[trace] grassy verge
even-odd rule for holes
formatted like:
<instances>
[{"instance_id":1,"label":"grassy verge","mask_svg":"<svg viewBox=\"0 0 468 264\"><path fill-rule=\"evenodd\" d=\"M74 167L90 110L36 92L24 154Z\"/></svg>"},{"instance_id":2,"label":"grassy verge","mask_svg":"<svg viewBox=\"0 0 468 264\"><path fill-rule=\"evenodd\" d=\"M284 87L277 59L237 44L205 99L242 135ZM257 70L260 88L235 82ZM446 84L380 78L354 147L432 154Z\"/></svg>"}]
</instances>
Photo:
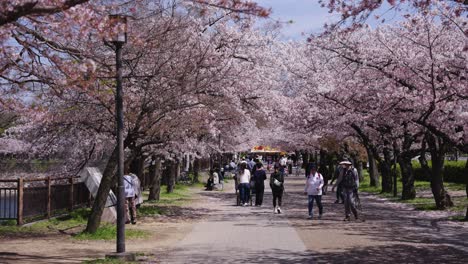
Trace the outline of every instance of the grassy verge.
<instances>
[{"instance_id":1,"label":"grassy verge","mask_svg":"<svg viewBox=\"0 0 468 264\"><path fill-rule=\"evenodd\" d=\"M78 209L65 216L59 217L25 226L17 226L12 222L8 225L4 224L0 226L0 236L32 236L45 235L51 233L55 233L75 228L83 229L87 223L87 219L90 213L90 209L85 208L83 209ZM103 224L95 234L79 233L77 235L71 236L75 239L82 240L113 240L116 236L116 225L109 225ZM126 237L130 239L135 238L144 238L149 236L149 234L139 230L127 229L126 232Z\"/></svg>"},{"instance_id":2,"label":"grassy verge","mask_svg":"<svg viewBox=\"0 0 468 264\"><path fill-rule=\"evenodd\" d=\"M74 236L73 237L78 240L112 240L116 239L116 226L114 225L101 225L97 231L97 232L92 234L86 233L80 233ZM146 232L139 230L130 229L126 228L125 233L125 237L128 239L146 238L151 235L150 234Z\"/></svg>"},{"instance_id":3,"label":"grassy verge","mask_svg":"<svg viewBox=\"0 0 468 264\"><path fill-rule=\"evenodd\" d=\"M75 210L68 215L37 222L26 226L16 226L16 220L4 221L0 222L0 237L36 236L59 232L64 233L71 229L76 230L83 230L86 225L90 210L89 208ZM193 189L201 189L204 187L203 182L191 185L177 184L172 193L166 193L165 189L162 190L159 201L146 202L139 207L137 214L140 216L147 216L164 215L168 212L167 207L172 206L181 206L186 205L193 201ZM113 240L116 236L116 229L114 225L107 225L103 224L95 234L80 233L72 237L79 240ZM151 234L129 228L126 231L126 237L130 239L135 238L146 238ZM143 192L144 200L147 200L148 192Z\"/></svg>"},{"instance_id":4,"label":"grassy verge","mask_svg":"<svg viewBox=\"0 0 468 264\"><path fill-rule=\"evenodd\" d=\"M370 193L382 197L386 198L394 202L399 202L412 205L416 210L429 211L433 210L437 210L433 197L418 197L414 199L410 200L402 200L401 197L402 183L400 178L397 183L398 196L394 197L392 193L381 193L381 187L376 187L370 186L370 179L367 171L363 171L364 175L364 180L360 184L360 191ZM454 202L454 206L448 209L449 211L460 212L460 219L464 215L468 201L467 197L452 197L452 201ZM416 181L414 183L417 194L425 191L429 192L431 191L430 182L424 181ZM443 184L448 192L454 191L460 191L465 190L465 185L457 183L447 183L449 182Z\"/></svg>"},{"instance_id":5,"label":"grassy verge","mask_svg":"<svg viewBox=\"0 0 468 264\"><path fill-rule=\"evenodd\" d=\"M140 216L147 216L149 217L159 215L166 215L168 212L167 207L174 206L183 206L189 204L193 201L193 197L194 189L200 189L204 188L204 183L196 183L191 185L181 184L176 184L172 193L167 193L165 187L161 189L160 197L160 201L147 201L149 193L148 191L143 192L143 196L145 203L140 206L137 213Z\"/></svg>"}]
</instances>

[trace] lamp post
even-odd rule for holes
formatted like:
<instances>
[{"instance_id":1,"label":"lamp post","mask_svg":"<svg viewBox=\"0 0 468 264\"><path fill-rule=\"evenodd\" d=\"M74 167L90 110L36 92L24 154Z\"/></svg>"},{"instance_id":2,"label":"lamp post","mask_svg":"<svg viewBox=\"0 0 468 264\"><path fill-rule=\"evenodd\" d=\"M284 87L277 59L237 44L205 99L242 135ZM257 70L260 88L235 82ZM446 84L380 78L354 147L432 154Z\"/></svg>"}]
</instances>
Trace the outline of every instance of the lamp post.
<instances>
[{"instance_id":1,"label":"lamp post","mask_svg":"<svg viewBox=\"0 0 468 264\"><path fill-rule=\"evenodd\" d=\"M127 17L120 15L109 15L109 21L111 28L111 37L110 41L115 48L116 58L116 94L115 98L116 106L117 140L118 152L118 167L117 171L118 181L117 208L117 253L125 253L125 221L126 223L125 206L124 171L124 157L123 134L124 125L123 120L123 102L122 79L122 48L127 39Z\"/></svg>"}]
</instances>

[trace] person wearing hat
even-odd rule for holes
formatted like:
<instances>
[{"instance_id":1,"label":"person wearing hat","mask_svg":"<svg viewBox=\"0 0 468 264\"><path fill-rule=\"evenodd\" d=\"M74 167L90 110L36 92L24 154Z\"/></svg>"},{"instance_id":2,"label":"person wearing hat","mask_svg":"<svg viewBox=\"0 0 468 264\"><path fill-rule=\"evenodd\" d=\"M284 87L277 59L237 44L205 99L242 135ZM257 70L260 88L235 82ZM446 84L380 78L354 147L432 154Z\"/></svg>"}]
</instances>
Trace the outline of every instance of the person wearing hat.
<instances>
[{"instance_id":1,"label":"person wearing hat","mask_svg":"<svg viewBox=\"0 0 468 264\"><path fill-rule=\"evenodd\" d=\"M319 219L321 219L323 212L323 208L321 200L322 200L322 188L324 184L324 178L319 172L318 174L316 165L312 163L310 166L310 173L307 177L306 184L304 192L308 197L308 207L309 219L313 219L313 204L315 200L319 209Z\"/></svg>"},{"instance_id":2,"label":"person wearing hat","mask_svg":"<svg viewBox=\"0 0 468 264\"><path fill-rule=\"evenodd\" d=\"M350 221L350 216L352 212L356 220L358 219L358 213L356 208L354 196L359 186L359 178L355 170L352 166L351 162L347 160L340 162L340 164L343 168L338 179L336 183L331 190L334 190L337 185L342 184L342 196L344 200L345 210L345 217L344 221Z\"/></svg>"},{"instance_id":3,"label":"person wearing hat","mask_svg":"<svg viewBox=\"0 0 468 264\"><path fill-rule=\"evenodd\" d=\"M274 167L274 171L270 176L270 187L272 191L273 196L273 200L274 212L275 213L281 214L282 198L284 191L284 174L282 174L279 170L280 167L279 164L275 164Z\"/></svg>"}]
</instances>

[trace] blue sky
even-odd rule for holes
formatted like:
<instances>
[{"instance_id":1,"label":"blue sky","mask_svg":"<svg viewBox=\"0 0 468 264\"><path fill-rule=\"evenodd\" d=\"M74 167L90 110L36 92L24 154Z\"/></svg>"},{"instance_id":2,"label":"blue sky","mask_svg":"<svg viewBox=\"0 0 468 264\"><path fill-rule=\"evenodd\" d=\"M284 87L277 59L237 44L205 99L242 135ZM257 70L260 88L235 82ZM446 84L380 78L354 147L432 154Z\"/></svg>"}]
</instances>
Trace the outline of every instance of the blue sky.
<instances>
[{"instance_id":1,"label":"blue sky","mask_svg":"<svg viewBox=\"0 0 468 264\"><path fill-rule=\"evenodd\" d=\"M340 18L340 14L330 14L327 8L322 8L318 2L318 0L255 0L255 2L264 7L272 9L271 19L278 20L285 22L292 20L294 23L284 23L284 27L282 33L282 39L287 40L304 40L312 33L318 33L322 32L324 24L336 21ZM389 10L390 6L385 2L382 7L374 12L374 14L383 15L386 21L385 24L394 23L402 20L401 14L397 12ZM376 27L382 25L379 21L375 19L372 15L367 22L373 27Z\"/></svg>"},{"instance_id":2,"label":"blue sky","mask_svg":"<svg viewBox=\"0 0 468 264\"><path fill-rule=\"evenodd\" d=\"M285 22L290 20L294 23L284 25L283 34L283 38L286 40L292 39L297 40L305 39L309 33L319 33L323 28L324 23L333 21L334 15L329 13L327 9L321 7L317 0L256 0L256 2L263 7L272 8L271 18ZM305 36L300 35L303 33L307 34Z\"/></svg>"}]
</instances>

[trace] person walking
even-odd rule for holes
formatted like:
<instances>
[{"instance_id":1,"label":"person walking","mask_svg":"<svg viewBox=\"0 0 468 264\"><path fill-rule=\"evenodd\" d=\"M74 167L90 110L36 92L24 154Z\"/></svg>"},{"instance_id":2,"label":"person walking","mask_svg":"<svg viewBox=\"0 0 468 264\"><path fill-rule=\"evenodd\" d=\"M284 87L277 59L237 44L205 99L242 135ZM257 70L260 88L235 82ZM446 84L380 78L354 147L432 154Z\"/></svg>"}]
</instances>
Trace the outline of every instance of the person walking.
<instances>
[{"instance_id":1,"label":"person walking","mask_svg":"<svg viewBox=\"0 0 468 264\"><path fill-rule=\"evenodd\" d=\"M281 171L284 175L288 176L286 174L287 164L287 160L286 156L283 156L279 161L280 167L281 165L280 169L280 173Z\"/></svg>"},{"instance_id":2,"label":"person walking","mask_svg":"<svg viewBox=\"0 0 468 264\"><path fill-rule=\"evenodd\" d=\"M125 175L124 176L124 190L126 198L125 200L126 214L126 224L133 223L131 224L136 224L136 220L137 216L136 212L135 193L135 183L134 183L132 175L127 174Z\"/></svg>"},{"instance_id":3,"label":"person walking","mask_svg":"<svg viewBox=\"0 0 468 264\"><path fill-rule=\"evenodd\" d=\"M291 157L290 156L287 160L288 172L289 175L293 175L292 174L293 161Z\"/></svg>"},{"instance_id":4,"label":"person walking","mask_svg":"<svg viewBox=\"0 0 468 264\"><path fill-rule=\"evenodd\" d=\"M272 191L273 196L273 200L274 212L275 213L281 214L282 212L281 208L282 204L282 198L284 191L284 176L283 174L279 172L279 166L275 164L274 168L274 172L270 175L270 187Z\"/></svg>"},{"instance_id":5,"label":"person walking","mask_svg":"<svg viewBox=\"0 0 468 264\"><path fill-rule=\"evenodd\" d=\"M255 202L255 206L262 206L265 186L264 185L264 181L267 179L265 169L264 171L262 163L258 162L256 165L256 169L254 173L253 178L255 182L255 198L256 196Z\"/></svg>"},{"instance_id":6,"label":"person walking","mask_svg":"<svg viewBox=\"0 0 468 264\"><path fill-rule=\"evenodd\" d=\"M357 221L359 217L356 207L355 200L355 195L359 187L359 178L357 174L350 161L344 160L340 164L343 168L337 181L335 186L333 186L333 191L337 185L342 184L342 194L344 199L345 215L344 221L350 221L351 211Z\"/></svg>"},{"instance_id":7,"label":"person walking","mask_svg":"<svg viewBox=\"0 0 468 264\"><path fill-rule=\"evenodd\" d=\"M323 208L321 200L322 200L322 188L324 184L324 180L322 175L317 172L316 164L310 164L310 173L307 177L306 184L304 192L308 197L308 205L309 219L313 219L313 204L315 200L319 209L319 219L321 219L323 212Z\"/></svg>"},{"instance_id":8,"label":"person walking","mask_svg":"<svg viewBox=\"0 0 468 264\"><path fill-rule=\"evenodd\" d=\"M332 181L331 179L330 185L334 186L333 183L339 178L341 173L343 169L342 165L339 165L341 164L337 162L337 165L335 170L333 174ZM342 192L342 185L340 184L336 184L337 187L335 204L342 203L344 203L344 200ZM333 190L335 188L332 188L332 192Z\"/></svg>"},{"instance_id":9,"label":"person walking","mask_svg":"<svg viewBox=\"0 0 468 264\"><path fill-rule=\"evenodd\" d=\"M240 197L241 205L246 206L249 199L250 193L250 181L251 175L249 169L247 169L247 164L243 161L240 165L240 169L237 177L238 177L239 186L238 187L240 193Z\"/></svg>"}]
</instances>

